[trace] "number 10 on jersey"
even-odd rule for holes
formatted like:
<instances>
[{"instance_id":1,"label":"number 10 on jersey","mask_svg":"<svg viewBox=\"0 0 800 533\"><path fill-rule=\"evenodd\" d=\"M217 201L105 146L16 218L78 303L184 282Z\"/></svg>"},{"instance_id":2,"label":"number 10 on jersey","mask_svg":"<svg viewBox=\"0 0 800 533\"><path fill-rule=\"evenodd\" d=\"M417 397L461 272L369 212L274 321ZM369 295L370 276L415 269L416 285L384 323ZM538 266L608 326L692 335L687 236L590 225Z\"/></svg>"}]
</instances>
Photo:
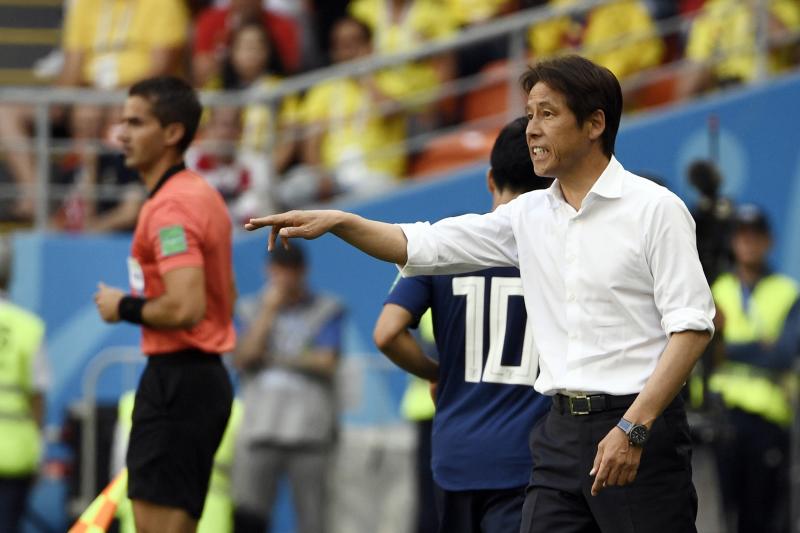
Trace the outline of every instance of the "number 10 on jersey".
<instances>
[{"instance_id":1,"label":"number 10 on jersey","mask_svg":"<svg viewBox=\"0 0 800 533\"><path fill-rule=\"evenodd\" d=\"M488 309L489 339L489 346L485 368L483 364L484 318L485 302L485 284L487 278L476 276L454 277L452 283L453 295L466 297L465 327L465 382L485 382L533 386L538 368L537 354L533 341L533 335L530 327L526 324L519 367L502 365L502 358L507 334L517 335L523 332L508 332L508 305L510 296L523 296L521 279L517 277L498 277L490 278L490 300Z\"/></svg>"}]
</instances>

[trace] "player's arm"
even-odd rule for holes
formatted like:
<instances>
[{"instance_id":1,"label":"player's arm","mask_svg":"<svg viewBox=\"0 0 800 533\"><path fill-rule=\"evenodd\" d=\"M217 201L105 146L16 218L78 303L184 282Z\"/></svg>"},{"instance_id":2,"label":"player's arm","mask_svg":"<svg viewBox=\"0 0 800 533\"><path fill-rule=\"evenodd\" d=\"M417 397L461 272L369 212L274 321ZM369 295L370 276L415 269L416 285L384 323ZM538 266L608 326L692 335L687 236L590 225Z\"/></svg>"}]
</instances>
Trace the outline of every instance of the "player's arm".
<instances>
[{"instance_id":1,"label":"player's arm","mask_svg":"<svg viewBox=\"0 0 800 533\"><path fill-rule=\"evenodd\" d=\"M288 248L288 238L316 239L326 233L331 233L375 258L403 266L407 260L407 243L405 235L399 226L367 219L351 213L333 210L312 210L310 211L295 211L252 219L244 227L250 231L267 226L271 227L268 243L269 251L274 247L276 239L280 237L284 246Z\"/></svg>"},{"instance_id":2,"label":"player's arm","mask_svg":"<svg viewBox=\"0 0 800 533\"><path fill-rule=\"evenodd\" d=\"M107 322L116 322L120 319L158 329L187 329L201 321L205 314L206 303L205 288L205 277L202 267L182 267L166 272L163 276L165 290L163 294L155 298L147 299L127 295L119 289L100 283L94 299L102 318Z\"/></svg>"},{"instance_id":3,"label":"player's arm","mask_svg":"<svg viewBox=\"0 0 800 533\"><path fill-rule=\"evenodd\" d=\"M438 380L439 367L436 362L427 357L408 329L413 320L411 313L403 307L397 304L387 303L378 318L374 329L373 336L376 345L391 361L404 370L426 380L433 381Z\"/></svg>"}]
</instances>

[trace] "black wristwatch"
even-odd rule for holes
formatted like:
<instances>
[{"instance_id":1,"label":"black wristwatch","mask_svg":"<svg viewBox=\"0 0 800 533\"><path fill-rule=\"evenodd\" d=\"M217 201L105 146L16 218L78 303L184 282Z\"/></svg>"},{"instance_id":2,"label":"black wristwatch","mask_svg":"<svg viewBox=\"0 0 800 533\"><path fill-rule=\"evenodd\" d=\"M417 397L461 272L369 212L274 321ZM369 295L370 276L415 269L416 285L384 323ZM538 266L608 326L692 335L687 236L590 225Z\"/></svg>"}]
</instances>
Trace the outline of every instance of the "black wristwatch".
<instances>
[{"instance_id":1,"label":"black wristwatch","mask_svg":"<svg viewBox=\"0 0 800 533\"><path fill-rule=\"evenodd\" d=\"M650 432L646 426L639 424L635 424L623 418L621 418L617 425L628 437L629 445L637 447L643 447L650 435Z\"/></svg>"}]
</instances>

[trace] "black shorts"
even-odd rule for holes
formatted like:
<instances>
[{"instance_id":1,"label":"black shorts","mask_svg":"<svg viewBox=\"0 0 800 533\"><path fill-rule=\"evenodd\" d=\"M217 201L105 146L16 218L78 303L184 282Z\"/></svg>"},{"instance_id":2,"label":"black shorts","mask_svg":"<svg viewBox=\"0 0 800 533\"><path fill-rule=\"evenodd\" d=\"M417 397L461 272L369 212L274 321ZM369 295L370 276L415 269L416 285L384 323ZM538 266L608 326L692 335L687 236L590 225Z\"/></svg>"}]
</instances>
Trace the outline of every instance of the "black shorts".
<instances>
[{"instance_id":1,"label":"black shorts","mask_svg":"<svg viewBox=\"0 0 800 533\"><path fill-rule=\"evenodd\" d=\"M191 350L149 357L136 394L127 459L129 474L128 497L156 504L183 509L196 519L201 516L207 492L215 454L227 425L232 403L232 386L227 372L219 356Z\"/></svg>"}]
</instances>

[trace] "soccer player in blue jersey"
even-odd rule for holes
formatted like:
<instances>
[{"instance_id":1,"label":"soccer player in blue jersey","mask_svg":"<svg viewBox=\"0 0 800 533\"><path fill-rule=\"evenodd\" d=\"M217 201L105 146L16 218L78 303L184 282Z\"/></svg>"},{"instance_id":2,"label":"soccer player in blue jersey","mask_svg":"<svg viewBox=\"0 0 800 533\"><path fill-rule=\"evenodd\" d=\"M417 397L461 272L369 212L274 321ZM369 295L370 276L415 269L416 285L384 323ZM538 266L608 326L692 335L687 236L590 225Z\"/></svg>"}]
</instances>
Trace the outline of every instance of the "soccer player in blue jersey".
<instances>
[{"instance_id":1,"label":"soccer player in blue jersey","mask_svg":"<svg viewBox=\"0 0 800 533\"><path fill-rule=\"evenodd\" d=\"M465 274L401 278L393 288L377 321L374 334L376 345L398 366L418 376L436 383L436 412L433 423L432 466L435 481L442 490L440 500L441 532L476 533L505 533L518 531L531 464L527 443L529 431L550 408L550 399L534 391L537 357L525 310L519 269L511 267L498 267ZM521 118L508 124L500 133L493 148L487 180L495 208L530 190L547 188L553 181L536 176L527 149L525 135L527 119ZM438 363L427 357L408 331L408 327L415 327L428 308L432 309L434 334L439 357Z\"/></svg>"}]
</instances>

